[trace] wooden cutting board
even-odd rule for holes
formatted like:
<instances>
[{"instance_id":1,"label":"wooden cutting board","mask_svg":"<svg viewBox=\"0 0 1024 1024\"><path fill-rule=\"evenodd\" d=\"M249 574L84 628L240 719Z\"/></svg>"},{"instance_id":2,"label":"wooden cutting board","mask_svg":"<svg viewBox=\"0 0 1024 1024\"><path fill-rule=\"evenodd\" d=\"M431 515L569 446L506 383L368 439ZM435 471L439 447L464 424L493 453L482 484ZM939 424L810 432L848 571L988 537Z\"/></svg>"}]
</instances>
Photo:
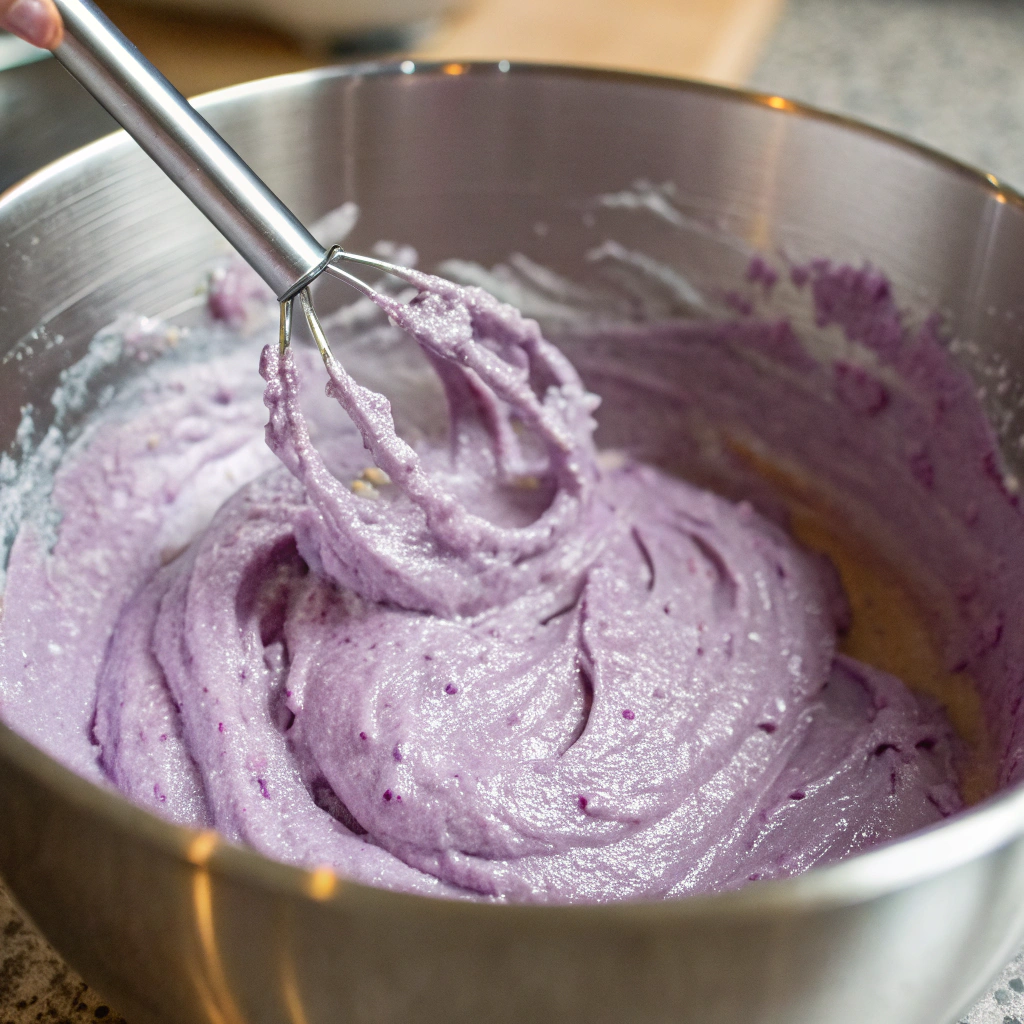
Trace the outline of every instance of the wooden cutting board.
<instances>
[{"instance_id":1,"label":"wooden cutting board","mask_svg":"<svg viewBox=\"0 0 1024 1024\"><path fill-rule=\"evenodd\" d=\"M761 47L783 6L783 0L478 0L422 41L413 54L432 59L452 57L489 60L502 59L585 64L710 80L727 84L741 84L751 71Z\"/></svg>"},{"instance_id":2,"label":"wooden cutting board","mask_svg":"<svg viewBox=\"0 0 1024 1024\"><path fill-rule=\"evenodd\" d=\"M502 59L583 64L668 74L740 85L745 80L785 0L470 0L460 12L432 28L407 50L381 55L425 59ZM109 15L184 94L193 95L247 80L308 68L340 59L326 48L319 48L255 24L134 5L130 0L99 0Z\"/></svg>"}]
</instances>

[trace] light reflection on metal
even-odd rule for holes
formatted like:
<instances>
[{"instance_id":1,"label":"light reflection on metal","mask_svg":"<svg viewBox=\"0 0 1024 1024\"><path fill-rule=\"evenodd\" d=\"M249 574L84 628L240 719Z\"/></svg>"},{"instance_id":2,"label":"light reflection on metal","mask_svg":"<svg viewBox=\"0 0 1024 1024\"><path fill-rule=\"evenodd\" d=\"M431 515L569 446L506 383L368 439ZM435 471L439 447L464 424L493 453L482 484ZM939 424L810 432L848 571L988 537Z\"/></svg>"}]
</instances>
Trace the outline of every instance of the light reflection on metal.
<instances>
[{"instance_id":1,"label":"light reflection on metal","mask_svg":"<svg viewBox=\"0 0 1024 1024\"><path fill-rule=\"evenodd\" d=\"M775 124L774 130L767 134L759 159L761 180L756 192L757 198L757 208L752 217L749 229L745 232L747 240L755 251L766 251L772 242L773 228L778 222L778 212L777 208L782 190L780 186L780 174L783 164L783 153L788 131L788 120L780 119ZM777 109L787 109L790 103L780 97L767 97L767 103Z\"/></svg>"},{"instance_id":2,"label":"light reflection on metal","mask_svg":"<svg viewBox=\"0 0 1024 1024\"><path fill-rule=\"evenodd\" d=\"M200 969L192 967L189 972L203 1008L206 1018L213 1024L228 1024L228 1020L221 1011L220 1007L214 998L210 990L205 977Z\"/></svg>"},{"instance_id":3,"label":"light reflection on metal","mask_svg":"<svg viewBox=\"0 0 1024 1024\"><path fill-rule=\"evenodd\" d=\"M290 1024L309 1024L300 993L296 975L294 959L290 950L281 959L281 987Z\"/></svg>"},{"instance_id":4,"label":"light reflection on metal","mask_svg":"<svg viewBox=\"0 0 1024 1024\"><path fill-rule=\"evenodd\" d=\"M985 179L999 191L992 194L993 198L1000 204L1007 204L1007 198L1003 191L1003 185L999 178L991 173L984 173Z\"/></svg>"},{"instance_id":5,"label":"light reflection on metal","mask_svg":"<svg viewBox=\"0 0 1024 1024\"><path fill-rule=\"evenodd\" d=\"M186 850L186 857L195 867L192 880L193 909L202 958L201 963L192 973L197 992L211 1024L245 1024L245 1019L237 1007L228 982L217 943L212 896L212 881L207 865L221 838L216 832L205 830L196 835Z\"/></svg>"},{"instance_id":6,"label":"light reflection on metal","mask_svg":"<svg viewBox=\"0 0 1024 1024\"><path fill-rule=\"evenodd\" d=\"M316 868L309 873L307 880L307 891L312 898L321 901L331 898L335 893L338 887L338 878L335 872L329 867L320 866Z\"/></svg>"},{"instance_id":7,"label":"light reflection on metal","mask_svg":"<svg viewBox=\"0 0 1024 1024\"><path fill-rule=\"evenodd\" d=\"M277 931L281 938L279 949L280 988L290 1024L309 1024L302 997L296 970L295 939L292 919L282 906ZM306 873L305 887L307 892L314 900L323 901L330 899L340 888L340 879L331 867L322 864Z\"/></svg>"},{"instance_id":8,"label":"light reflection on metal","mask_svg":"<svg viewBox=\"0 0 1024 1024\"><path fill-rule=\"evenodd\" d=\"M186 857L189 862L198 867L202 867L207 864L214 850L220 841L219 834L211 830L205 830L196 834L195 838L189 843L186 852Z\"/></svg>"}]
</instances>

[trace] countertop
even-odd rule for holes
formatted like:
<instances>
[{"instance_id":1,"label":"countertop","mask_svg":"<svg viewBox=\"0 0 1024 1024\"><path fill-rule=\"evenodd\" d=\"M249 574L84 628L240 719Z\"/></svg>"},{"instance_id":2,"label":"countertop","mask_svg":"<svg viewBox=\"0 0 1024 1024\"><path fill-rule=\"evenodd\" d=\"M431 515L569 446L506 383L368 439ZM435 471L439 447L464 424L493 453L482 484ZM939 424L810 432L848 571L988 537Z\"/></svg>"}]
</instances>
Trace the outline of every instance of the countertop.
<instances>
[{"instance_id":1,"label":"countertop","mask_svg":"<svg viewBox=\"0 0 1024 1024\"><path fill-rule=\"evenodd\" d=\"M740 83L859 117L907 135L1001 176L1011 185L1024 186L1024 5L1020 0L789 0L778 19L782 0L586 0L480 0L456 18L405 44L407 54L430 59L444 56L554 60L594 63ZM305 46L259 27L210 22L199 40L188 19L156 16L118 0L105 0L112 14L180 88L190 95L233 82L325 63L332 53ZM39 1021L122 1023L122 1018L70 969L20 915L0 885L0 1024L28 1024ZM969 1024L1024 1024L1024 953L1003 971L985 995L960 1020ZM622 10L628 7L633 17L628 31L619 31ZM525 35L519 29L531 19L544 30Z\"/></svg>"},{"instance_id":2,"label":"countertop","mask_svg":"<svg viewBox=\"0 0 1024 1024\"><path fill-rule=\"evenodd\" d=\"M1024 4L1019 0L788 0L785 12L748 81L753 87L857 117L920 141L996 175L1018 189L1024 189Z\"/></svg>"}]
</instances>

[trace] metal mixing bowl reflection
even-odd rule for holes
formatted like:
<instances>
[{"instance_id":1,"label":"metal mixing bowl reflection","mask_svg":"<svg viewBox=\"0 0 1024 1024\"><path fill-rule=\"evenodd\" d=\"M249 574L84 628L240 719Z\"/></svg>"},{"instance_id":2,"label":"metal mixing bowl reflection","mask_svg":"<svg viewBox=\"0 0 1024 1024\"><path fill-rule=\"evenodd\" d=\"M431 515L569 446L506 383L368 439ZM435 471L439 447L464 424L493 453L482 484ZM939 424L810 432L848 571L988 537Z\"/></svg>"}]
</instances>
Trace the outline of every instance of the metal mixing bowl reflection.
<instances>
[{"instance_id":1,"label":"metal mixing bowl reflection","mask_svg":"<svg viewBox=\"0 0 1024 1024\"><path fill-rule=\"evenodd\" d=\"M1024 791L1011 791L944 825L835 866L725 895L646 904L544 907L463 904L394 894L277 864L206 834L171 826L72 775L8 730L0 727L0 868L17 898L62 954L134 1021L242 1022L417 1021L757 1022L761 1024L940 1024L964 1007L1024 939ZM328 69L234 88L199 101L208 118L306 222L349 199L363 211L350 245L365 252L380 237L416 243L426 268L453 254L489 264L519 250L573 277L589 245L594 197L617 192L637 179L674 183L678 204L763 252L780 248L879 265L904 291L946 314L951 329L1024 375L1021 321L997 314L1021 308L1024 258L1024 200L997 182L890 136L769 98L683 82L558 68L449 65L405 73L397 68ZM0 359L0 439L11 444L22 407L31 402L43 418L60 371L80 356L93 333L127 309L152 316L188 303L201 269L223 250L215 233L126 137L102 140L41 172L0 199ZM684 232L651 218L620 222L618 236L709 287L726 287L744 272L741 255L706 231Z\"/></svg>"}]
</instances>

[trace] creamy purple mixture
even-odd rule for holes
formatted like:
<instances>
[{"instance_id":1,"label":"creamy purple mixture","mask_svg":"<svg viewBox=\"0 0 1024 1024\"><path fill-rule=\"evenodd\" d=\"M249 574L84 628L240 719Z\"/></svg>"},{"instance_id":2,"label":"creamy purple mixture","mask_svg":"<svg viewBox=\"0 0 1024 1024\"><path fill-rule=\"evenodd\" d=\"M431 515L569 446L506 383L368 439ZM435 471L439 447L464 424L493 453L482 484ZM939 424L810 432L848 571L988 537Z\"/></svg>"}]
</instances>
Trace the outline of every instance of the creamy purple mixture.
<instances>
[{"instance_id":1,"label":"creamy purple mixture","mask_svg":"<svg viewBox=\"0 0 1024 1024\"><path fill-rule=\"evenodd\" d=\"M332 867L345 877L405 891L539 901L594 901L714 891L806 870L936 822L961 808L958 772L964 748L937 702L914 693L897 678L836 651L850 613L834 566L790 538L771 502L730 501L625 454L599 452L593 437L598 400L535 323L485 293L420 274L412 302L382 295L378 305L419 347L444 389L448 437L401 439L389 401L332 363L325 398L322 367L310 349L265 347L257 380L251 340L226 344L202 360L154 365L127 400L104 413L56 471L50 501L61 517L54 539L26 520L10 555L0 639L0 710L5 721L80 773L177 822L210 828L282 861ZM994 449L958 377L917 336L884 340L933 394L945 394L950 422L927 422L911 437L904 422L920 396L901 395L881 371L812 359L789 324L740 317L729 325L668 324L631 328L637 360L615 366L599 355L621 330L565 339L618 400L610 419L706 406L739 424L736 395L748 389L750 422L769 440L808 446L808 464L838 429L852 458L879 469L891 436L908 439L893 472L850 489L882 515L898 516L942 504L945 429L960 437L950 466L967 451L990 490L974 488L974 511L947 528L967 540L935 570L959 624L948 632L947 667L996 678L992 595L956 594L969 571L988 573L977 533L1019 516L1001 477L985 461ZM840 323L855 342L869 312L876 329L891 314L889 294L822 265L809 275L821 325ZM804 409L826 404L816 438L783 392L811 384ZM649 457L685 447L666 418ZM1006 780L1016 769L1010 735L999 738ZM674 369L659 376L658 361L674 345Z\"/></svg>"}]
</instances>

